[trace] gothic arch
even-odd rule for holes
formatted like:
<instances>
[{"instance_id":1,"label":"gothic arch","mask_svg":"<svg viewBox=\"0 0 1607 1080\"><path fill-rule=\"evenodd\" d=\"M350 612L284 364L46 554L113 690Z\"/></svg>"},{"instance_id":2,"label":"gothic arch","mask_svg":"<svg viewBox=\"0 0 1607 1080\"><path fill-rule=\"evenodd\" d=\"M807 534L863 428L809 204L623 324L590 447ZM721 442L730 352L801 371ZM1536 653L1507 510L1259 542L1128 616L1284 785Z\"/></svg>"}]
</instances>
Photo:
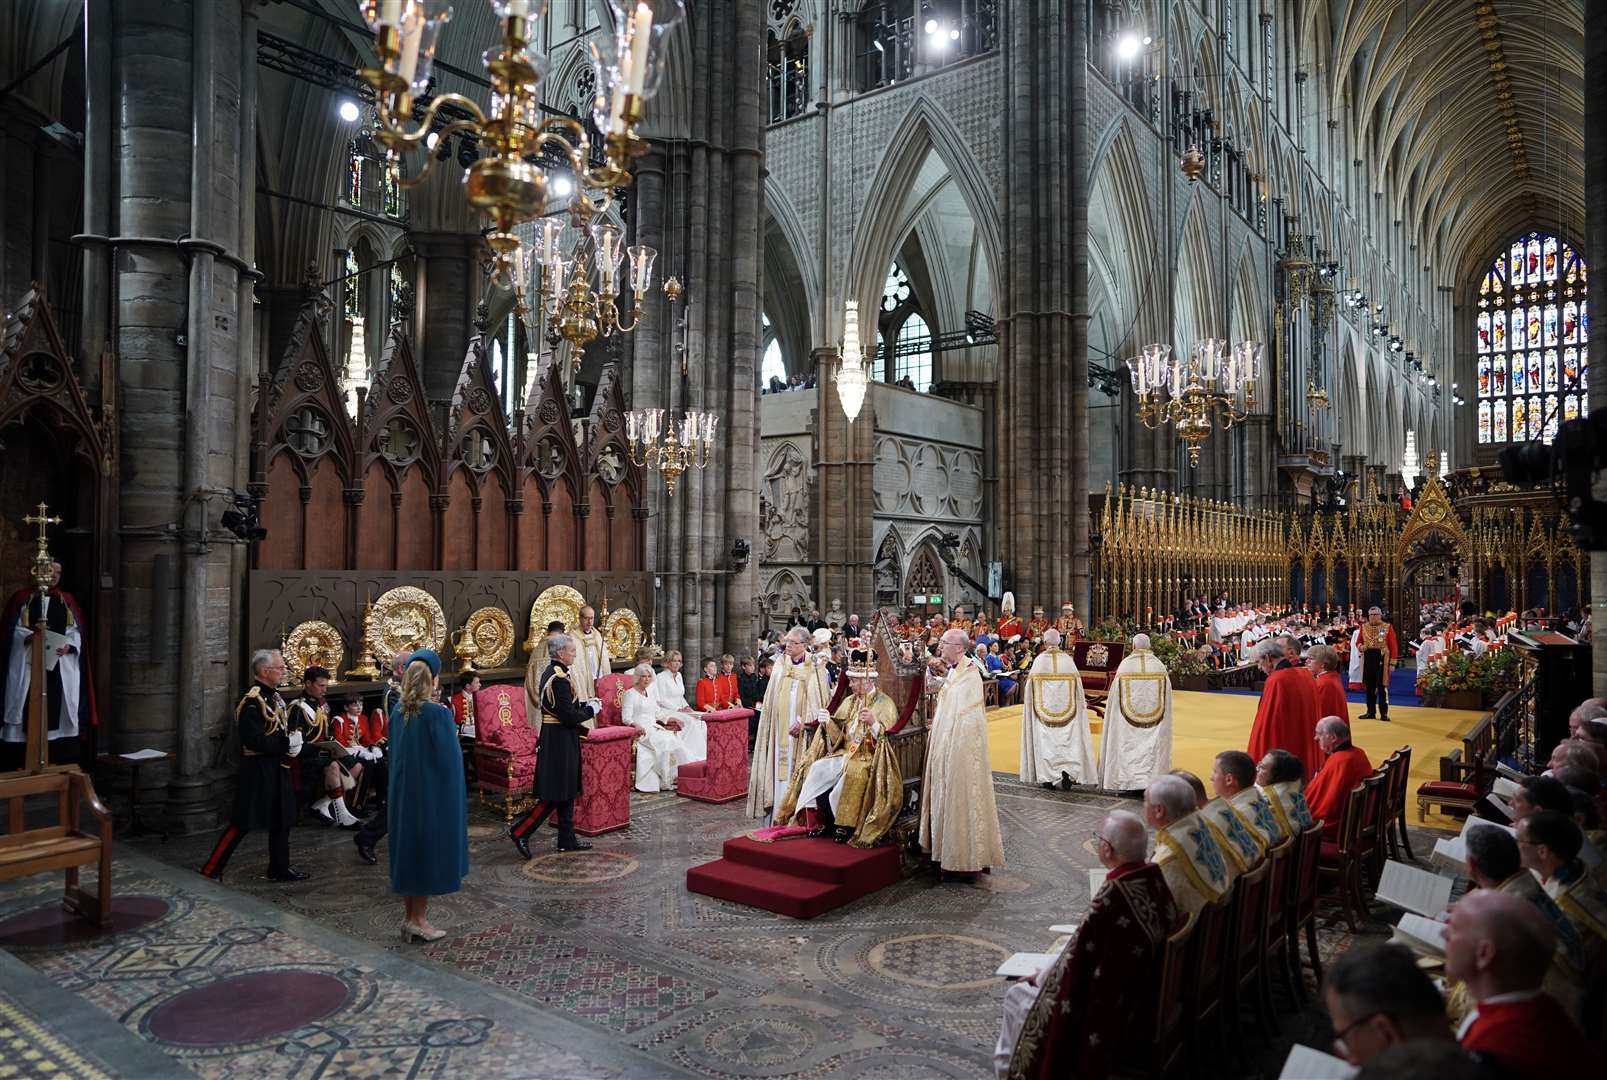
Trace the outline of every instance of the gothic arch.
<instances>
[{"instance_id":1,"label":"gothic arch","mask_svg":"<svg viewBox=\"0 0 1607 1080\"><path fill-rule=\"evenodd\" d=\"M1172 328L1174 350L1207 337L1218 337L1226 330L1219 325L1220 305L1216 292L1216 276L1206 227L1203 199L1195 192L1183 226L1175 275Z\"/></svg>"},{"instance_id":2,"label":"gothic arch","mask_svg":"<svg viewBox=\"0 0 1607 1080\"><path fill-rule=\"evenodd\" d=\"M888 270L905 235L899 231L907 196L929 154L936 154L961 194L989 263L996 267L1003 251L1002 232L994 188L986 181L965 140L941 106L923 93L918 95L892 135L860 209L854 233L845 290L847 299L858 299L862 311L874 309ZM992 275L995 311L997 307L997 273Z\"/></svg>"},{"instance_id":3,"label":"gothic arch","mask_svg":"<svg viewBox=\"0 0 1607 1080\"><path fill-rule=\"evenodd\" d=\"M1162 279L1154 264L1145 265L1144 258L1157 250L1145 190L1146 170L1139 158L1131 129L1125 117L1112 122L1101 139L1090 170L1090 237L1091 259L1110 290L1112 313L1109 322L1115 331L1115 340L1106 339L1106 347L1113 351L1124 350L1136 340L1149 341L1164 338L1166 320L1162 295L1158 287Z\"/></svg>"},{"instance_id":4,"label":"gothic arch","mask_svg":"<svg viewBox=\"0 0 1607 1080\"><path fill-rule=\"evenodd\" d=\"M773 174L765 178L765 199L763 223L764 258L763 262L764 310L769 317L791 371L806 366L809 354L817 338L812 313L824 310L819 291L820 278L815 247L810 241L789 196Z\"/></svg>"}]
</instances>

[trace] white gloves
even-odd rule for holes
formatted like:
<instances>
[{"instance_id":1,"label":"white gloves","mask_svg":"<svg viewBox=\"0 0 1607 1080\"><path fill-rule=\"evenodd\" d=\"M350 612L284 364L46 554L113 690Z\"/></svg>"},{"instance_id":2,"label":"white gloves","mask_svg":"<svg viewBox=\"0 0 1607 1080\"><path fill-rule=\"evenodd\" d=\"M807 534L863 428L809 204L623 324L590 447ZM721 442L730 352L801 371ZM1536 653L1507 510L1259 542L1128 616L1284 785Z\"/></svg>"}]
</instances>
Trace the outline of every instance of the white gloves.
<instances>
[{"instance_id":1,"label":"white gloves","mask_svg":"<svg viewBox=\"0 0 1607 1080\"><path fill-rule=\"evenodd\" d=\"M594 717L600 715L602 706L599 699L594 698L589 700L585 703L592 713Z\"/></svg>"},{"instance_id":2,"label":"white gloves","mask_svg":"<svg viewBox=\"0 0 1607 1080\"><path fill-rule=\"evenodd\" d=\"M298 756L303 748L304 737L300 731L290 732L288 752L290 756Z\"/></svg>"},{"instance_id":3,"label":"white gloves","mask_svg":"<svg viewBox=\"0 0 1607 1080\"><path fill-rule=\"evenodd\" d=\"M830 715L828 711L824 709L817 709L810 722L813 724L818 724L826 722L830 720Z\"/></svg>"},{"instance_id":4,"label":"white gloves","mask_svg":"<svg viewBox=\"0 0 1607 1080\"><path fill-rule=\"evenodd\" d=\"M355 751L355 755L361 760L369 762L378 762L383 756L383 749L376 746L360 748Z\"/></svg>"}]
</instances>

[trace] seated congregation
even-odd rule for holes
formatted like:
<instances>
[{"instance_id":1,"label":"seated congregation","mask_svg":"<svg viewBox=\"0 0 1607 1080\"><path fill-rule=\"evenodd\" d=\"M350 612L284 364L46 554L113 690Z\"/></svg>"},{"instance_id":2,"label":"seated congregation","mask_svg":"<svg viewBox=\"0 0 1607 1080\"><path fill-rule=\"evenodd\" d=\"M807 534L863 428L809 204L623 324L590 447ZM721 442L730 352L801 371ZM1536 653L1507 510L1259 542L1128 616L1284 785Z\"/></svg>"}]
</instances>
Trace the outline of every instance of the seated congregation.
<instances>
[{"instance_id":1,"label":"seated congregation","mask_svg":"<svg viewBox=\"0 0 1607 1080\"><path fill-rule=\"evenodd\" d=\"M994 1064L999 1078L1210 1075L1206 1061L1232 1054L1247 1068L1243 1027L1248 1020L1265 1040L1279 1031L1278 1010L1300 1011L1315 984L1334 1035L1331 1047L1295 1047L1284 1075L1551 1077L1600 1059L1607 1034L1607 900L1598 848L1607 711L1587 702L1547 775L1522 778L1510 799L1511 825L1470 816L1461 839L1441 841L1435 855L1455 881L1417 867L1404 824L1410 746L1372 769L1340 720L1324 720L1319 739L1325 760L1309 783L1300 758L1276 748L1257 761L1234 749L1217 754L1208 784L1181 769L1153 778L1144 791L1142 816L1119 808L1107 814L1091 843L1105 872L1093 871L1091 906L1079 926L1051 946L1052 963L1006 986ZM1355 935L1363 922L1399 914L1373 901L1408 907L1388 944L1352 940L1325 972L1316 934L1318 911L1333 907ZM1435 901L1403 899L1398 874L1413 874L1442 888Z\"/></svg>"}]
</instances>

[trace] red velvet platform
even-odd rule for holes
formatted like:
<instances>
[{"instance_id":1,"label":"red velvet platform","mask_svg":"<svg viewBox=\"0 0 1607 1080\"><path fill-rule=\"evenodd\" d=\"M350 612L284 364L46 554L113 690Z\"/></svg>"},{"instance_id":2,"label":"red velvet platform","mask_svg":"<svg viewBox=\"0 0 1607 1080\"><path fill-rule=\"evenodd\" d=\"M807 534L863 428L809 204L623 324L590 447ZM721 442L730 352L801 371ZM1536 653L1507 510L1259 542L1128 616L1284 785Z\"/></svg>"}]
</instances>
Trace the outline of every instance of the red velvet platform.
<instances>
[{"instance_id":1,"label":"red velvet platform","mask_svg":"<svg viewBox=\"0 0 1607 1080\"><path fill-rule=\"evenodd\" d=\"M741 836L725 841L722 858L687 870L687 890L800 919L807 919L845 905L900 880L900 860L895 846L861 849L823 839L794 839L765 844Z\"/></svg>"}]
</instances>

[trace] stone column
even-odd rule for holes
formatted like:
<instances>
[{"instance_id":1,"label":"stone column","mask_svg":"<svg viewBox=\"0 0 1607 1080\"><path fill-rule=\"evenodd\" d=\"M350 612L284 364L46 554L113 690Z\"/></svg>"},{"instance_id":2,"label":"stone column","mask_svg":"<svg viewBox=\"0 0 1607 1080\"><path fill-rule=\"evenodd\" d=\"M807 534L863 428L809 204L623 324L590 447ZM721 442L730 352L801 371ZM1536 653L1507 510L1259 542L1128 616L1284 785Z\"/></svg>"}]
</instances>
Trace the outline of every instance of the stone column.
<instances>
[{"instance_id":1,"label":"stone column","mask_svg":"<svg viewBox=\"0 0 1607 1080\"><path fill-rule=\"evenodd\" d=\"M432 402L450 401L470 338L476 332L472 325L475 309L485 290L480 261L488 254L479 234L454 232L412 233L412 244L418 255L419 304L423 314L423 331L417 353L427 398ZM337 303L332 316L338 326L344 309ZM349 282L346 287L361 287L360 282Z\"/></svg>"},{"instance_id":2,"label":"stone column","mask_svg":"<svg viewBox=\"0 0 1607 1080\"><path fill-rule=\"evenodd\" d=\"M1598 92L1586 96L1584 133L1586 232L1584 256L1590 268L1607 266L1607 192L1607 104ZM1585 86L1601 86L1607 78L1607 5L1591 4L1585 9ZM1599 553L1590 553L1590 580L1595 644L1607 643L1607 556ZM1592 654L1594 694L1607 694L1607 647L1595 647ZM1599 377L1591 382L1589 403L1592 411L1607 407L1607 384ZM1594 489L1595 498L1607 501L1607 474L1598 474Z\"/></svg>"},{"instance_id":3,"label":"stone column","mask_svg":"<svg viewBox=\"0 0 1607 1080\"><path fill-rule=\"evenodd\" d=\"M741 0L711 0L689 16L687 56L697 58L696 70L669 73L687 84L688 116L649 116L655 127L676 134L658 141L638 172L638 234L660 251L657 279L678 275L688 291L681 305L650 300L632 346L632 407L713 409L721 419L712 463L685 475L671 498L656 473L647 475L648 503L654 514L647 533L647 567L660 576L660 640L692 657L737 649L753 637L756 558L738 572L729 554L734 540L745 539L757 550L758 365L763 133L763 9ZM648 109L667 104L674 96L666 90ZM684 307L687 321L684 337L675 325ZM680 350L684 341L686 373L683 379Z\"/></svg>"},{"instance_id":4,"label":"stone column","mask_svg":"<svg viewBox=\"0 0 1607 1080\"><path fill-rule=\"evenodd\" d=\"M1003 218L1005 227L1003 310L999 319L1001 380L998 457L1001 494L999 513L1000 551L1019 603L1051 605L1070 596L1084 613L1090 609L1087 456L1087 229L1088 185L1086 147L1087 11L1081 0L1021 0L1005 8L1002 69L1005 81Z\"/></svg>"},{"instance_id":5,"label":"stone column","mask_svg":"<svg viewBox=\"0 0 1607 1080\"><path fill-rule=\"evenodd\" d=\"M215 823L218 782L233 777L229 761L214 769L238 689L232 669L241 641L231 610L240 583L234 571L234 546L216 533L217 492L236 480L237 370L252 365L249 334L239 334L240 293L252 274L241 256L241 143L255 141L255 113L241 114L242 73L255 57L245 55L241 4L129 0L90 10L86 41L90 55L104 58L109 74L101 105L111 132L94 125L85 164L85 187L113 197L86 207L87 245L107 253L86 258L85 333L94 336L111 326L122 400L120 436L122 447L120 617L114 632L114 662L120 670L142 672L109 705L114 751L148 745L174 752L168 789L169 817L177 829L208 829Z\"/></svg>"},{"instance_id":6,"label":"stone column","mask_svg":"<svg viewBox=\"0 0 1607 1080\"><path fill-rule=\"evenodd\" d=\"M814 428L815 499L810 544L816 571L815 599L823 612L835 597L842 600L846 611L868 612L875 604L872 567L874 531L874 385L869 387L861 410L853 424L848 421L841 404L835 377L838 357L835 349L814 350L817 401Z\"/></svg>"}]
</instances>

